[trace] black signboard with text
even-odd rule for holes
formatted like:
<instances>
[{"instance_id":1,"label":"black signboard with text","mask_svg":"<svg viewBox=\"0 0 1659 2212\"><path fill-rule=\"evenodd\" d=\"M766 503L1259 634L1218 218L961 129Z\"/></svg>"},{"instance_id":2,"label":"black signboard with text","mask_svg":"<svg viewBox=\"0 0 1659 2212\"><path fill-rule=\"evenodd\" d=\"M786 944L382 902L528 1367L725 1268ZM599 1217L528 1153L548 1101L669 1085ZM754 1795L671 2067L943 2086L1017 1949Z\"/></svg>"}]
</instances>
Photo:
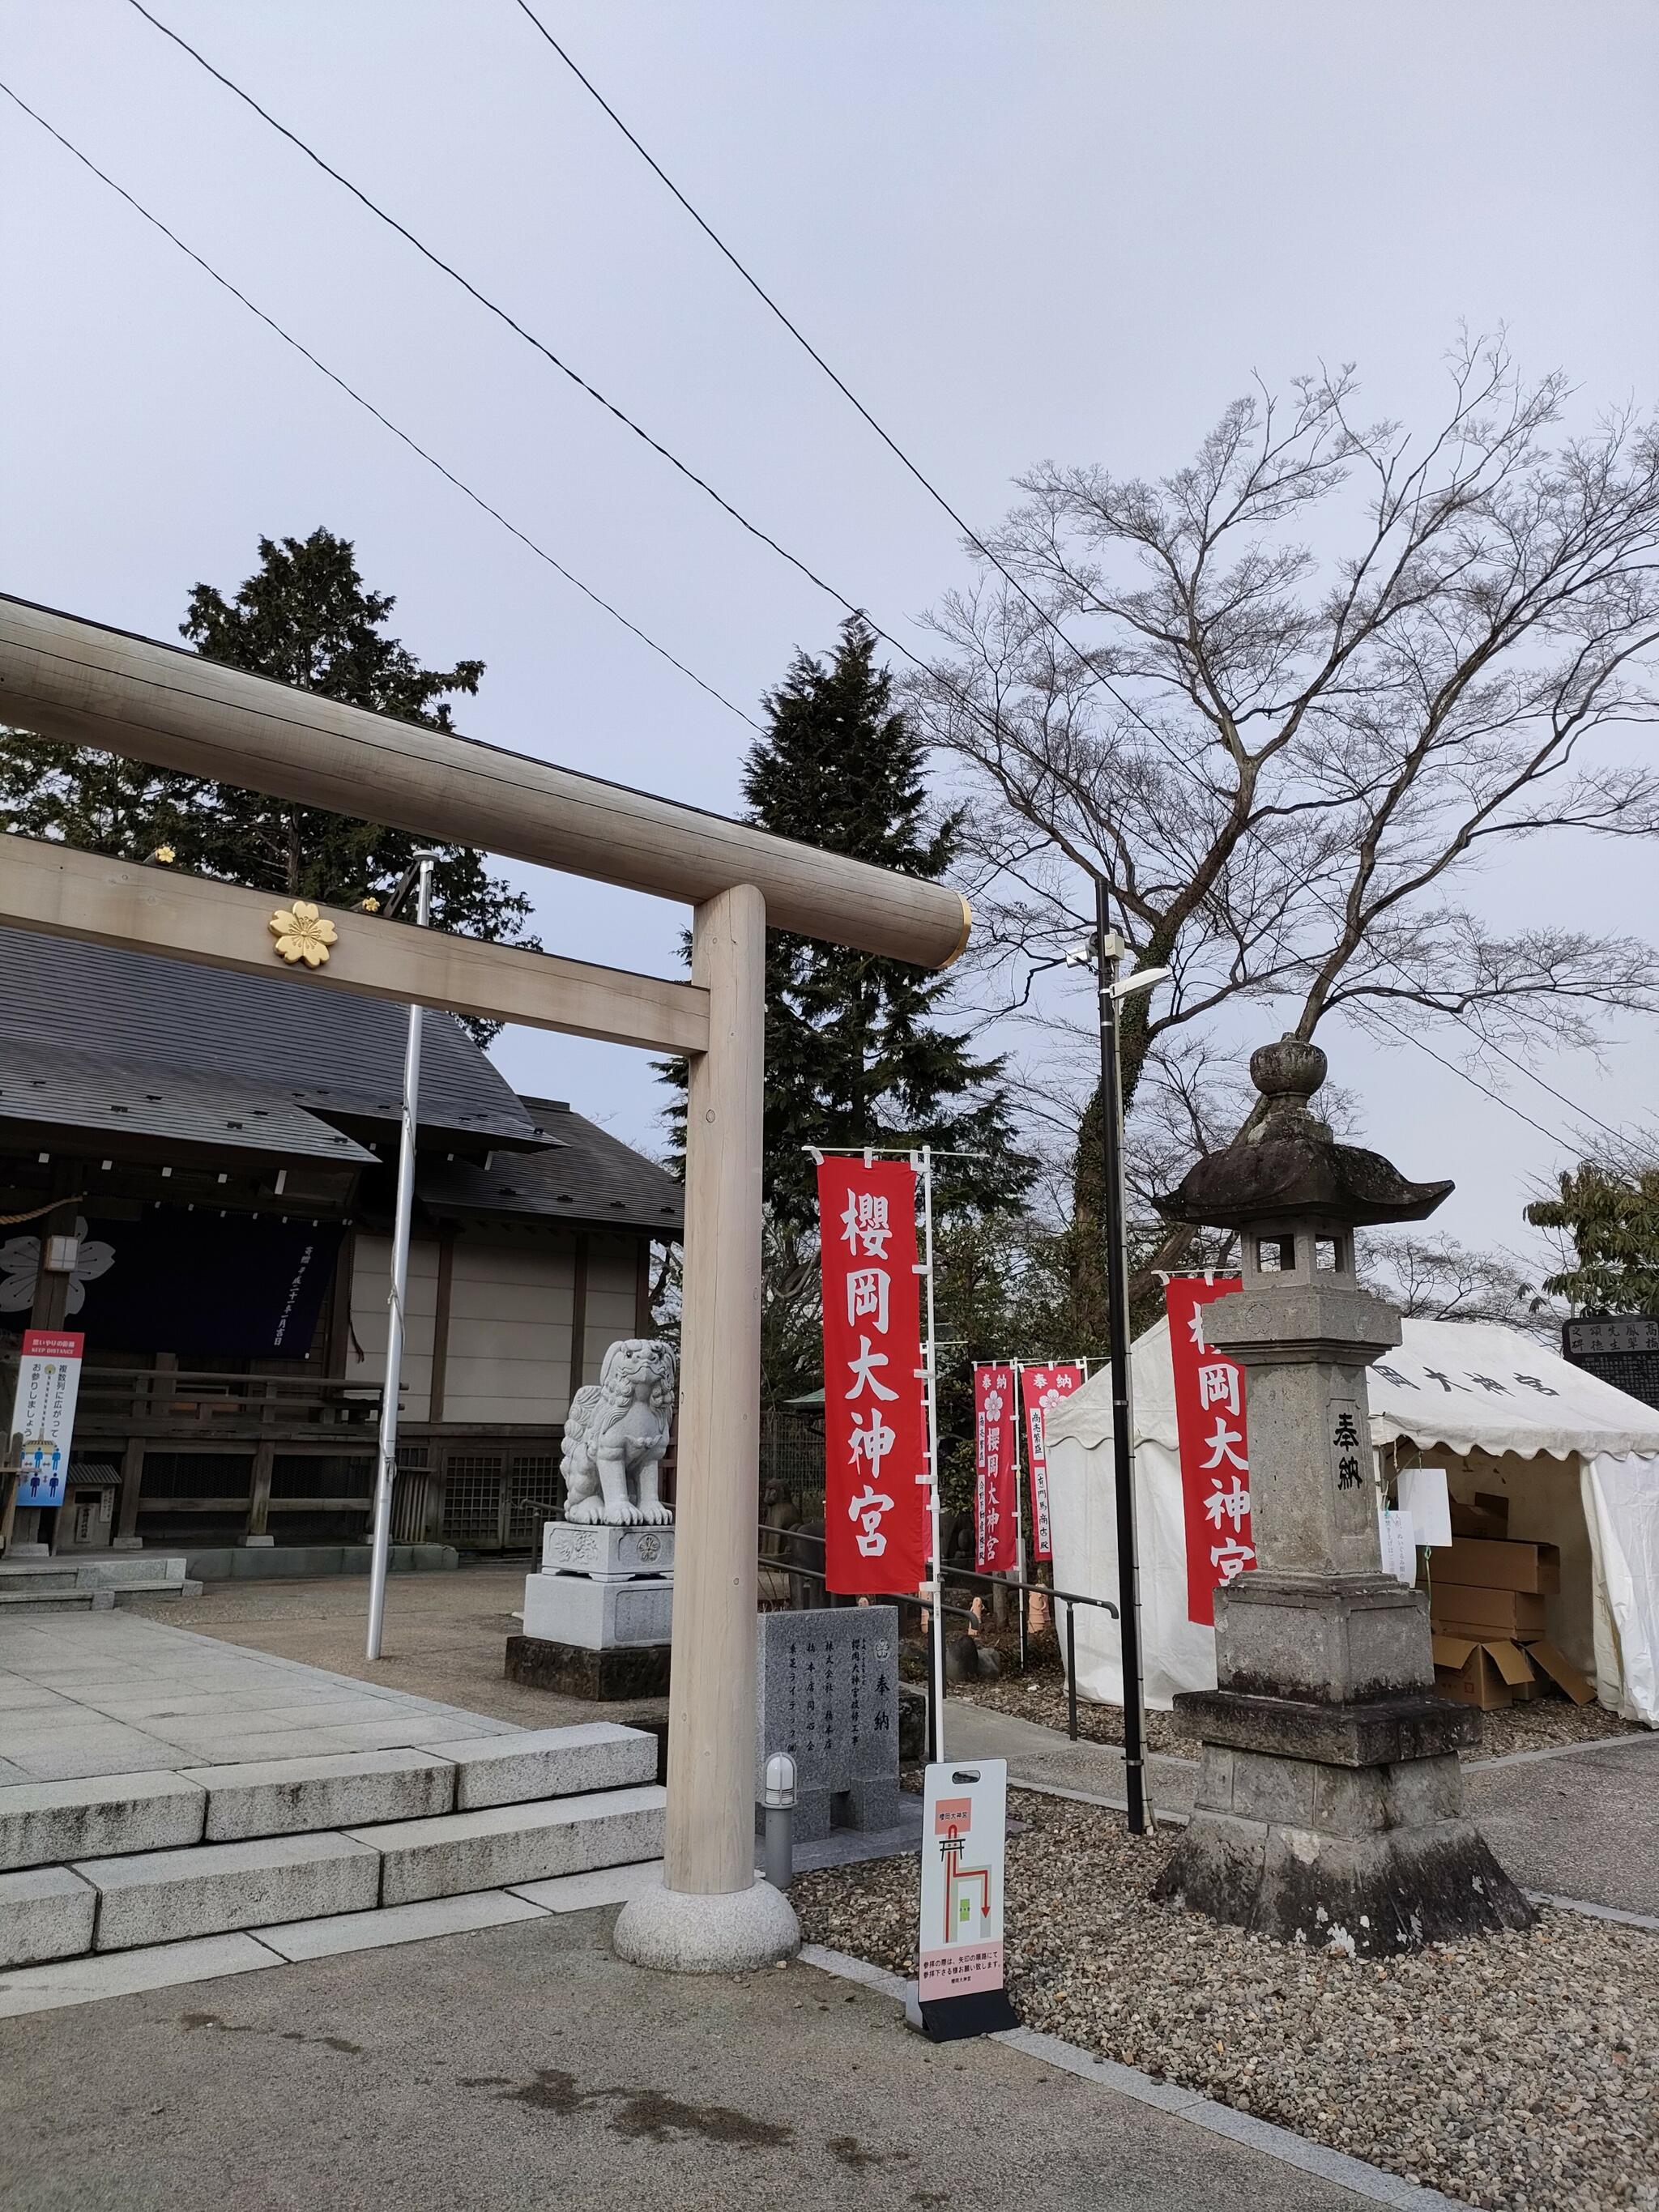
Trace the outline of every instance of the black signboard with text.
<instances>
[{"instance_id":1,"label":"black signboard with text","mask_svg":"<svg viewBox=\"0 0 1659 2212\"><path fill-rule=\"evenodd\" d=\"M1563 1324L1563 1358L1653 1408L1659 1411L1659 1317L1629 1316L1570 1320Z\"/></svg>"},{"instance_id":2,"label":"black signboard with text","mask_svg":"<svg viewBox=\"0 0 1659 2212\"><path fill-rule=\"evenodd\" d=\"M313 1224L276 1217L157 1206L136 1222L86 1217L65 1321L87 1336L88 1353L152 1351L263 1358L301 1358L311 1351L323 1300L333 1272L343 1232L338 1223ZM40 1251L39 1236L15 1236L0 1245L0 1329L20 1330L27 1326Z\"/></svg>"}]
</instances>

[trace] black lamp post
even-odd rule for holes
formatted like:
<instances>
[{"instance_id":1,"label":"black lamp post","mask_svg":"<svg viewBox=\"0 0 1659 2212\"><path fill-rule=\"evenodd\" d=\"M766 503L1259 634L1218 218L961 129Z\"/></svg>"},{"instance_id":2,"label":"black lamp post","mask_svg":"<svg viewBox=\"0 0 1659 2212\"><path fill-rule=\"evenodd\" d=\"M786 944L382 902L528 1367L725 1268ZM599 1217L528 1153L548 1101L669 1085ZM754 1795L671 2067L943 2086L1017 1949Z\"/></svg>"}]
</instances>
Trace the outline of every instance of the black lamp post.
<instances>
[{"instance_id":1,"label":"black lamp post","mask_svg":"<svg viewBox=\"0 0 1659 2212\"><path fill-rule=\"evenodd\" d=\"M1109 1360L1111 1380L1127 1826L1132 1834L1146 1833L1144 1725L1137 1528L1134 1493L1127 1257L1124 1194L1122 1110L1118 1009L1127 992L1149 988L1168 973L1165 969L1142 970L1123 983L1117 979L1124 941L1110 927L1107 883L1096 878L1097 969L1100 1039L1100 1110Z\"/></svg>"}]
</instances>

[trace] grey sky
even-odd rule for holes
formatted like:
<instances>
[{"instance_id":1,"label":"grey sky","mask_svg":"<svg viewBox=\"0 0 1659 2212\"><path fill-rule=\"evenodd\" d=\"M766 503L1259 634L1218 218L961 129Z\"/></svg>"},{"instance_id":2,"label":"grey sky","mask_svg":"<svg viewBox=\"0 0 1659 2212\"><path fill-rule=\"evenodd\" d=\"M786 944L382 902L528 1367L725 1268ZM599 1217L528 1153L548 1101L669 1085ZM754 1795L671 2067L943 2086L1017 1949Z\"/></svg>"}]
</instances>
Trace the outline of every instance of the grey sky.
<instances>
[{"instance_id":1,"label":"grey sky","mask_svg":"<svg viewBox=\"0 0 1659 2212\"><path fill-rule=\"evenodd\" d=\"M1584 406L1655 397L1659 10L1616 1L1231 4L635 5L545 3L545 18L683 187L970 520L994 520L1020 468L1044 455L1154 474L1177 465L1253 371L1279 381L1319 358L1358 360L1371 410L1424 421L1441 402L1441 355L1458 321L1508 324L1522 366L1570 370ZM0 128L5 339L0 349L0 586L166 638L198 577L231 586L253 566L255 537L329 526L356 539L366 577L399 595L394 628L429 662L477 653L489 670L462 724L475 735L729 809L747 732L469 507L6 105ZM507 0L155 0L162 15L896 635L964 569L951 526L748 294ZM709 681L750 709L798 644L825 645L838 613L287 147L118 0L0 0L0 74L384 410ZM1364 1092L1368 1134L1414 1174L1459 1178L1445 1224L1468 1238L1522 1243L1522 1188L1570 1156L1406 1047L1379 1051L1329 1035L1337 1077ZM1489 868L1480 902L1505 927L1535 916L1651 932L1651 854L1565 842ZM629 1138L653 1142L659 1093L642 1063L618 1050L516 1034L497 1054L520 1086L568 1097ZM636 967L666 968L684 917L658 902L538 877L538 927L549 946ZM1557 1056L1543 1072L1609 1121L1633 1118L1654 1093L1651 1035L1628 1034L1606 1060ZM1548 1127L1561 1109L1513 1076L1507 1095Z\"/></svg>"}]
</instances>

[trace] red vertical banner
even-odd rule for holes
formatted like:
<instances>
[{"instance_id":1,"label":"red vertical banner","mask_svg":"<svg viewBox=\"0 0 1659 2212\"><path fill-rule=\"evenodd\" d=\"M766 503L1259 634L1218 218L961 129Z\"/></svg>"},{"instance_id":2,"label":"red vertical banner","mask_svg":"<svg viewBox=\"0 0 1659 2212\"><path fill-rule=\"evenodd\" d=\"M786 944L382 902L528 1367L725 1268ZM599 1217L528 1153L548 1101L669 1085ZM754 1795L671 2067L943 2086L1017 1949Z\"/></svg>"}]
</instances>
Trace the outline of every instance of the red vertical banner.
<instances>
[{"instance_id":1,"label":"red vertical banner","mask_svg":"<svg viewBox=\"0 0 1659 2212\"><path fill-rule=\"evenodd\" d=\"M1000 1572L1015 1568L1018 1563L1016 1507L1015 1408L1012 1369L1007 1365L975 1365L974 1371L975 1429L975 1570L980 1572Z\"/></svg>"},{"instance_id":2,"label":"red vertical banner","mask_svg":"<svg viewBox=\"0 0 1659 2212\"><path fill-rule=\"evenodd\" d=\"M1085 1378L1080 1364L1060 1364L1042 1367L1026 1366L1020 1371L1030 1503L1030 1558L1036 1563L1048 1563L1053 1558L1047 1457L1046 1418L1060 1400L1079 1388Z\"/></svg>"},{"instance_id":3,"label":"red vertical banner","mask_svg":"<svg viewBox=\"0 0 1659 2212\"><path fill-rule=\"evenodd\" d=\"M1208 1304L1242 1288L1241 1278L1175 1278L1168 1280L1166 1295L1184 1507L1188 1617L1194 1624L1212 1625L1214 1591L1256 1563L1251 1535L1249 1456L1243 1369L1205 1340L1202 1314Z\"/></svg>"},{"instance_id":4,"label":"red vertical banner","mask_svg":"<svg viewBox=\"0 0 1659 2212\"><path fill-rule=\"evenodd\" d=\"M918 1284L915 1172L905 1161L827 1158L818 1166L826 1440L826 1585L838 1595L914 1591L927 1577L930 1483Z\"/></svg>"}]
</instances>

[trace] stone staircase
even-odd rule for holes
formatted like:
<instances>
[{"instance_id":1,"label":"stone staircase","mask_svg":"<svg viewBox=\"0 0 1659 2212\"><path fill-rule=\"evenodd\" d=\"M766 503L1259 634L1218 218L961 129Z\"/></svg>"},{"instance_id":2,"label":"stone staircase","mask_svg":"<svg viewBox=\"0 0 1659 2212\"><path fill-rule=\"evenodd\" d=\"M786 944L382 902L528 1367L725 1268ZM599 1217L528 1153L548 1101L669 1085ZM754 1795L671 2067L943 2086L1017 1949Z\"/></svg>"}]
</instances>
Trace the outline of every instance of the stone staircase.
<instances>
[{"instance_id":1,"label":"stone staircase","mask_svg":"<svg viewBox=\"0 0 1659 2212\"><path fill-rule=\"evenodd\" d=\"M654 1860L662 1853L664 1793L656 1784L656 1737L611 1723L594 1723L414 1747L191 1768L185 1771L0 1785L0 1967L15 1967L444 1899Z\"/></svg>"},{"instance_id":2,"label":"stone staircase","mask_svg":"<svg viewBox=\"0 0 1659 2212\"><path fill-rule=\"evenodd\" d=\"M78 1558L72 1554L46 1559L0 1559L0 1605L61 1609L106 1610L139 1597L173 1599L201 1595L202 1581L186 1577L185 1558L174 1555L133 1553Z\"/></svg>"}]
</instances>

